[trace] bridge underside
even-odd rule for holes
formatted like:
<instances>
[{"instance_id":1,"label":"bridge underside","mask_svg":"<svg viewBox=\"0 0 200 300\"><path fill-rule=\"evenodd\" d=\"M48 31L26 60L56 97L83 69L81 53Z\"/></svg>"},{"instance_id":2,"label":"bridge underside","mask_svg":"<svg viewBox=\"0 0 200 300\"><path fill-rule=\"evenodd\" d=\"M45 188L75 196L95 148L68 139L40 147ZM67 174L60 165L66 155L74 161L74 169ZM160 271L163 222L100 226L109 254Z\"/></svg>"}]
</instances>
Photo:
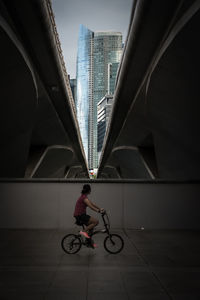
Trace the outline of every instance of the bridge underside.
<instances>
[{"instance_id":1,"label":"bridge underside","mask_svg":"<svg viewBox=\"0 0 200 300\"><path fill-rule=\"evenodd\" d=\"M127 39L118 75L113 109L101 156L98 174L99 178L163 179L184 180L200 179L200 149L199 130L200 126L199 111L199 89L200 45L198 41L198 31L200 24L200 1L158 1L134 0ZM75 178L88 177L88 168L83 149L70 86L63 60L49 0L24 1L20 7L18 0L0 0L0 29L1 47L0 51L1 75L1 104L0 119L1 143L0 152L0 177Z\"/></svg>"},{"instance_id":2,"label":"bridge underside","mask_svg":"<svg viewBox=\"0 0 200 300\"><path fill-rule=\"evenodd\" d=\"M23 1L19 5L19 1L1 0L0 5L0 37L1 41L0 56L1 96L0 125L1 136L0 147L0 176L5 178L14 177L52 177L57 178L68 177L88 177L88 170L80 136L72 95L57 36L51 8L50 1Z\"/></svg>"},{"instance_id":3,"label":"bridge underside","mask_svg":"<svg viewBox=\"0 0 200 300\"><path fill-rule=\"evenodd\" d=\"M200 25L200 6L199 1L135 1L132 13L128 36L118 76L113 110L100 161L98 178L140 178L153 179L157 178L185 180L200 179L200 144L199 133L200 123L199 112L200 106L199 95L200 44L198 40L198 33Z\"/></svg>"}]
</instances>

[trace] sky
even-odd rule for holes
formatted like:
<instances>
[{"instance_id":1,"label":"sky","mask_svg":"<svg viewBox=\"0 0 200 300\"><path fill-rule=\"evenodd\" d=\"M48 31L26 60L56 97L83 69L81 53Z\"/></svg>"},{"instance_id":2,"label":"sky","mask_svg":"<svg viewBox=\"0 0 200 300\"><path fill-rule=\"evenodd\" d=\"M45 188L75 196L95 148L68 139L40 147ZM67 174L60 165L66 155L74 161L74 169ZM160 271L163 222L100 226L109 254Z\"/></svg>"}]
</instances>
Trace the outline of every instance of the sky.
<instances>
[{"instance_id":1,"label":"sky","mask_svg":"<svg viewBox=\"0 0 200 300\"><path fill-rule=\"evenodd\" d=\"M76 62L78 39L79 24L84 25L93 31L117 31L122 33L123 37L123 41L125 41L129 24L129 20L131 12L133 0L52 0L52 5L55 17L56 25L60 40L67 71L71 79L76 77Z\"/></svg>"}]
</instances>

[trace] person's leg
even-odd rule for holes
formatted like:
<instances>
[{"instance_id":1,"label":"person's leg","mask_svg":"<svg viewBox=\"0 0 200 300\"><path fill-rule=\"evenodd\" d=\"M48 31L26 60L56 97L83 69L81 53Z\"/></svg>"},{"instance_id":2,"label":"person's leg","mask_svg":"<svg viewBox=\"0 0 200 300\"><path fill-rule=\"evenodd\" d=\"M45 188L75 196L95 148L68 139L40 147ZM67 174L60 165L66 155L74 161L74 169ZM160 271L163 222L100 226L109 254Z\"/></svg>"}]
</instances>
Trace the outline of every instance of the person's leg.
<instances>
[{"instance_id":1,"label":"person's leg","mask_svg":"<svg viewBox=\"0 0 200 300\"><path fill-rule=\"evenodd\" d=\"M87 227L85 229L86 233L90 234L89 235L90 237L92 233L95 226L97 226L99 223L99 221L93 217L90 217L89 222L88 220ZM85 240L88 240L89 246L92 248L96 248L97 246L91 238Z\"/></svg>"},{"instance_id":2,"label":"person's leg","mask_svg":"<svg viewBox=\"0 0 200 300\"><path fill-rule=\"evenodd\" d=\"M86 232L87 230L87 232L91 230L100 223L99 222L99 221L93 217L90 217L90 218L85 229Z\"/></svg>"},{"instance_id":3,"label":"person's leg","mask_svg":"<svg viewBox=\"0 0 200 300\"><path fill-rule=\"evenodd\" d=\"M92 217L88 215L84 214L83 216L82 214L80 218L81 220L85 225L85 229L82 231L80 231L80 234L84 235L86 238L90 238L90 236L88 234L91 232L94 227L98 225L99 221L93 217Z\"/></svg>"}]
</instances>

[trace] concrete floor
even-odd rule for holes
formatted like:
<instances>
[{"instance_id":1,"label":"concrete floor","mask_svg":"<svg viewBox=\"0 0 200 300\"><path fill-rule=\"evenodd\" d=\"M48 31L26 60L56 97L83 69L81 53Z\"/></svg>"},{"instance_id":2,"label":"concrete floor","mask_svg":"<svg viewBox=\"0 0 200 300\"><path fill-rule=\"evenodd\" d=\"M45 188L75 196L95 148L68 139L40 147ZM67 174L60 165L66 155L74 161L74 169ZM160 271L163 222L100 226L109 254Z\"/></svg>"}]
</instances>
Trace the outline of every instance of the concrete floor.
<instances>
[{"instance_id":1,"label":"concrete floor","mask_svg":"<svg viewBox=\"0 0 200 300\"><path fill-rule=\"evenodd\" d=\"M120 230L111 230L122 235L125 242L124 250L120 254L114 255L108 254L103 247L104 235L96 236L95 241L98 245L97 249L82 248L78 254L70 255L64 253L60 246L61 239L69 230L64 231L48 230L0 230L1 237L0 244L0 300L33 300L45 299L52 300L113 300L164 300L168 299L179 300L200 300L200 231L160 231Z\"/></svg>"}]
</instances>

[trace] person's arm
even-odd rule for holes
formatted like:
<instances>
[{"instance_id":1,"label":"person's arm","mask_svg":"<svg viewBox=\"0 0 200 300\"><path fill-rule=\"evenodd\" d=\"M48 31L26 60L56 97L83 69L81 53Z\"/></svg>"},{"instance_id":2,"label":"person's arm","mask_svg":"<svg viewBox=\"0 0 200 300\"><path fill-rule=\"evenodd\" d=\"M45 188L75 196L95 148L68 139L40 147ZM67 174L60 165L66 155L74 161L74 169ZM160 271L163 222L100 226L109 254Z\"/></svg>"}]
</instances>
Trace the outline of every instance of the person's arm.
<instances>
[{"instance_id":1,"label":"person's arm","mask_svg":"<svg viewBox=\"0 0 200 300\"><path fill-rule=\"evenodd\" d=\"M84 201L87 206L93 210L97 212L100 212L101 210L97 205L93 203L87 198L85 198Z\"/></svg>"},{"instance_id":2,"label":"person's arm","mask_svg":"<svg viewBox=\"0 0 200 300\"><path fill-rule=\"evenodd\" d=\"M104 208L99 208L95 203L91 202L93 205L94 206L96 206L94 207L98 209L98 212L102 212L101 213L105 211Z\"/></svg>"}]
</instances>

